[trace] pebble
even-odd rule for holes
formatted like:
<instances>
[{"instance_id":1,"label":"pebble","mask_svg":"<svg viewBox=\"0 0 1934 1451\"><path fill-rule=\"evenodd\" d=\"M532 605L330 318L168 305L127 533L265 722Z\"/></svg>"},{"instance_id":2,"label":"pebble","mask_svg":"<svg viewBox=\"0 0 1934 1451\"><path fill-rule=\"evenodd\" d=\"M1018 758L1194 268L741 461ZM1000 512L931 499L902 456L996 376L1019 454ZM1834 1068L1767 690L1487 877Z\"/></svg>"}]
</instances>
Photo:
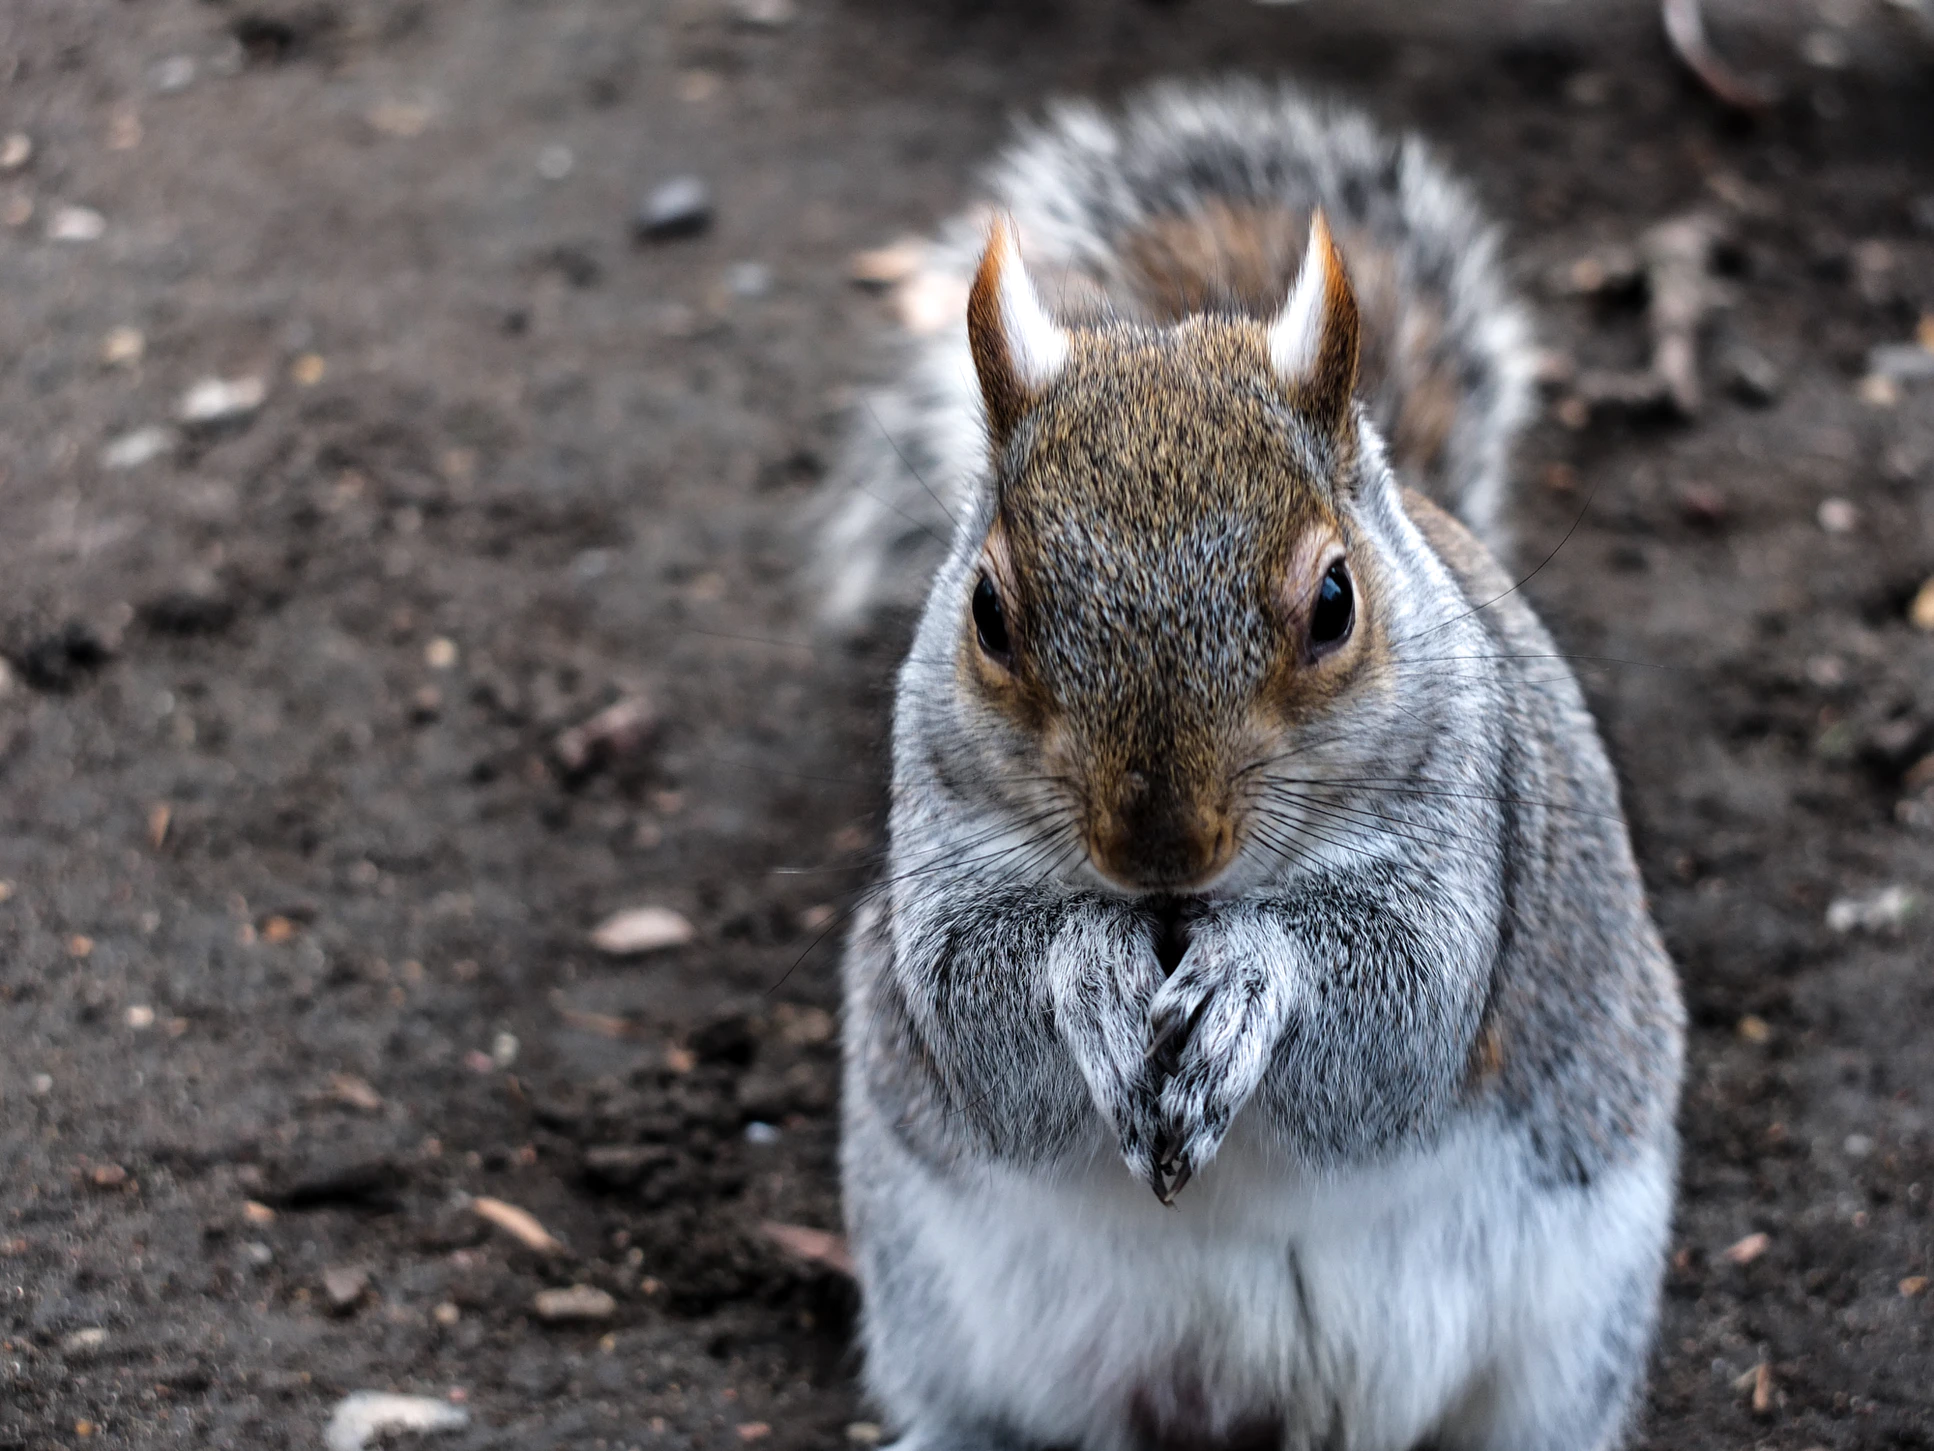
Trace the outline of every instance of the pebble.
<instances>
[{"instance_id":1,"label":"pebble","mask_svg":"<svg viewBox=\"0 0 1934 1451\"><path fill-rule=\"evenodd\" d=\"M654 906L647 906L621 911L608 918L593 931L590 941L597 949L610 955L627 956L684 945L694 940L695 930L686 918L671 909Z\"/></svg>"},{"instance_id":2,"label":"pebble","mask_svg":"<svg viewBox=\"0 0 1934 1451\"><path fill-rule=\"evenodd\" d=\"M128 366L140 361L145 351L145 337L138 329L122 326L111 329L104 337L101 354L102 361L109 366Z\"/></svg>"},{"instance_id":3,"label":"pebble","mask_svg":"<svg viewBox=\"0 0 1934 1451\"><path fill-rule=\"evenodd\" d=\"M1841 897L1830 903L1826 916L1826 925L1832 932L1844 935L1857 931L1876 934L1898 932L1916 905L1914 895L1903 885L1894 884L1862 897Z\"/></svg>"},{"instance_id":4,"label":"pebble","mask_svg":"<svg viewBox=\"0 0 1934 1451\"><path fill-rule=\"evenodd\" d=\"M553 742L552 749L559 765L568 773L574 775L636 755L649 741L657 726L657 715L650 702L641 696L631 694L602 709L588 719L559 733Z\"/></svg>"},{"instance_id":5,"label":"pebble","mask_svg":"<svg viewBox=\"0 0 1934 1451\"><path fill-rule=\"evenodd\" d=\"M1732 350L1726 359L1726 385L1734 397L1750 405L1764 407L1776 402L1780 393L1780 374L1776 365L1761 352L1742 346Z\"/></svg>"},{"instance_id":6,"label":"pebble","mask_svg":"<svg viewBox=\"0 0 1934 1451\"><path fill-rule=\"evenodd\" d=\"M323 1269L322 1284L330 1305L337 1311L347 1310L361 1300L369 1287L370 1277L367 1271L359 1267L337 1266Z\"/></svg>"},{"instance_id":7,"label":"pebble","mask_svg":"<svg viewBox=\"0 0 1934 1451\"><path fill-rule=\"evenodd\" d=\"M196 77L197 67L195 58L185 55L174 55L156 62L149 70L150 83L156 91L166 94L178 92L190 86Z\"/></svg>"},{"instance_id":8,"label":"pebble","mask_svg":"<svg viewBox=\"0 0 1934 1451\"><path fill-rule=\"evenodd\" d=\"M331 1076L329 1094L335 1101L365 1112L378 1112L383 1106L383 1098L366 1080L356 1075L345 1073L337 1073Z\"/></svg>"},{"instance_id":9,"label":"pebble","mask_svg":"<svg viewBox=\"0 0 1934 1451\"><path fill-rule=\"evenodd\" d=\"M140 467L170 452L176 441L173 431L162 426L147 426L122 435L112 440L102 448L98 459L102 467L111 470L125 470Z\"/></svg>"},{"instance_id":10,"label":"pebble","mask_svg":"<svg viewBox=\"0 0 1934 1451\"><path fill-rule=\"evenodd\" d=\"M771 1435L772 1429L771 1424L764 1422L748 1422L739 1424L734 1428L741 1442L750 1443L765 1439Z\"/></svg>"},{"instance_id":11,"label":"pebble","mask_svg":"<svg viewBox=\"0 0 1934 1451\"><path fill-rule=\"evenodd\" d=\"M1934 381L1934 350L1916 342L1888 344L1873 348L1868 355L1867 365L1869 376L1885 377L1897 383L1917 383Z\"/></svg>"},{"instance_id":12,"label":"pebble","mask_svg":"<svg viewBox=\"0 0 1934 1451\"><path fill-rule=\"evenodd\" d=\"M340 1401L324 1431L324 1444L328 1451L362 1451L380 1436L390 1432L407 1431L430 1433L462 1429L469 1424L469 1415L463 1409L429 1397L396 1394L374 1391L357 1391Z\"/></svg>"},{"instance_id":13,"label":"pebble","mask_svg":"<svg viewBox=\"0 0 1934 1451\"><path fill-rule=\"evenodd\" d=\"M640 205L635 218L635 230L642 239L661 241L698 235L709 227L713 218L713 204L710 189L700 177L687 174L664 182L649 193Z\"/></svg>"},{"instance_id":14,"label":"pebble","mask_svg":"<svg viewBox=\"0 0 1934 1451\"><path fill-rule=\"evenodd\" d=\"M454 668L460 656L455 642L446 637L436 637L427 643L424 654L425 662L429 668L440 671Z\"/></svg>"},{"instance_id":15,"label":"pebble","mask_svg":"<svg viewBox=\"0 0 1934 1451\"><path fill-rule=\"evenodd\" d=\"M1856 505L1844 498L1830 497L1819 505L1816 517L1820 528L1828 534L1843 535L1851 533L1859 524L1860 514Z\"/></svg>"},{"instance_id":16,"label":"pebble","mask_svg":"<svg viewBox=\"0 0 1934 1451\"><path fill-rule=\"evenodd\" d=\"M736 0L732 8L735 19L742 25L762 29L780 29L792 23L797 13L796 0Z\"/></svg>"},{"instance_id":17,"label":"pebble","mask_svg":"<svg viewBox=\"0 0 1934 1451\"><path fill-rule=\"evenodd\" d=\"M541 1290L532 1298L533 1309L540 1319L552 1323L608 1320L615 1315L617 1308L616 1300L608 1293L594 1286L575 1285L568 1288Z\"/></svg>"},{"instance_id":18,"label":"pebble","mask_svg":"<svg viewBox=\"0 0 1934 1451\"><path fill-rule=\"evenodd\" d=\"M105 1347L110 1333L103 1327L86 1327L72 1332L63 1339L62 1344L63 1351L70 1355L91 1353Z\"/></svg>"},{"instance_id":19,"label":"pebble","mask_svg":"<svg viewBox=\"0 0 1934 1451\"><path fill-rule=\"evenodd\" d=\"M770 268L759 262L748 261L734 264L726 270L726 284L729 291L735 296L746 299L762 298L771 290L772 276Z\"/></svg>"},{"instance_id":20,"label":"pebble","mask_svg":"<svg viewBox=\"0 0 1934 1451\"><path fill-rule=\"evenodd\" d=\"M316 353L310 352L299 355L290 365L290 379L300 387L313 387L320 383L327 374L327 359Z\"/></svg>"},{"instance_id":21,"label":"pebble","mask_svg":"<svg viewBox=\"0 0 1934 1451\"><path fill-rule=\"evenodd\" d=\"M1746 1236L1727 1248L1721 1256L1730 1263L1743 1266L1761 1257L1771 1245L1770 1236L1762 1231Z\"/></svg>"},{"instance_id":22,"label":"pebble","mask_svg":"<svg viewBox=\"0 0 1934 1451\"><path fill-rule=\"evenodd\" d=\"M32 159L34 148L31 138L25 132L11 132L0 143L0 173L10 173L24 168Z\"/></svg>"},{"instance_id":23,"label":"pebble","mask_svg":"<svg viewBox=\"0 0 1934 1451\"><path fill-rule=\"evenodd\" d=\"M782 1131L772 1124L760 1121L748 1122L743 1131L743 1137L747 1143L757 1146L769 1146L779 1143L782 1137Z\"/></svg>"},{"instance_id":24,"label":"pebble","mask_svg":"<svg viewBox=\"0 0 1934 1451\"><path fill-rule=\"evenodd\" d=\"M153 1026L156 1018L155 1010L149 1005L135 1005L128 1008L125 1015L128 1027L137 1031L145 1030Z\"/></svg>"},{"instance_id":25,"label":"pebble","mask_svg":"<svg viewBox=\"0 0 1934 1451\"><path fill-rule=\"evenodd\" d=\"M866 1447L877 1446L883 1438L883 1428L877 1423L866 1421L856 1421L845 1426L845 1437L850 1444Z\"/></svg>"},{"instance_id":26,"label":"pebble","mask_svg":"<svg viewBox=\"0 0 1934 1451\"><path fill-rule=\"evenodd\" d=\"M1934 632L1934 577L1930 577L1920 587L1910 603L1907 614L1912 627L1924 632Z\"/></svg>"},{"instance_id":27,"label":"pebble","mask_svg":"<svg viewBox=\"0 0 1934 1451\"><path fill-rule=\"evenodd\" d=\"M54 212L48 223L47 236L52 242L83 243L95 241L104 235L107 223L102 213L90 208L78 206L62 206Z\"/></svg>"},{"instance_id":28,"label":"pebble","mask_svg":"<svg viewBox=\"0 0 1934 1451\"><path fill-rule=\"evenodd\" d=\"M563 145L550 145L541 149L536 162L536 169L540 177L548 181L562 181L571 174L575 166L575 157L570 148Z\"/></svg>"},{"instance_id":29,"label":"pebble","mask_svg":"<svg viewBox=\"0 0 1934 1451\"><path fill-rule=\"evenodd\" d=\"M858 286L882 290L900 285L919 271L928 253L928 245L923 238L908 235L884 247L865 250L853 254L849 263L849 279Z\"/></svg>"},{"instance_id":30,"label":"pebble","mask_svg":"<svg viewBox=\"0 0 1934 1451\"><path fill-rule=\"evenodd\" d=\"M248 416L261 407L266 398L266 385L262 377L250 375L231 379L210 377L197 382L184 393L177 407L177 416L184 423L202 425L225 423Z\"/></svg>"}]
</instances>

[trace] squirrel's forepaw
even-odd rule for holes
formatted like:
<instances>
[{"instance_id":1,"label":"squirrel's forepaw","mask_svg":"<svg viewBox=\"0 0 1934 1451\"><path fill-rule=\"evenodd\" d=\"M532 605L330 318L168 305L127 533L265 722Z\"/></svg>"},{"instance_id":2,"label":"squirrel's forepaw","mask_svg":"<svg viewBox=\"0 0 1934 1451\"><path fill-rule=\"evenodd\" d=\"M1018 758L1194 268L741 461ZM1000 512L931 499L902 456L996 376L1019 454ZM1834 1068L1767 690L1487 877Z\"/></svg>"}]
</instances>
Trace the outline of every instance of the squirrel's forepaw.
<instances>
[{"instance_id":1,"label":"squirrel's forepaw","mask_svg":"<svg viewBox=\"0 0 1934 1451\"><path fill-rule=\"evenodd\" d=\"M1259 960L1241 958L1200 942L1157 992L1150 1008L1145 1055L1159 1082L1159 1168L1169 1182L1156 1192L1167 1202L1215 1155L1235 1115L1258 1085L1285 1026L1287 995L1279 980Z\"/></svg>"}]
</instances>

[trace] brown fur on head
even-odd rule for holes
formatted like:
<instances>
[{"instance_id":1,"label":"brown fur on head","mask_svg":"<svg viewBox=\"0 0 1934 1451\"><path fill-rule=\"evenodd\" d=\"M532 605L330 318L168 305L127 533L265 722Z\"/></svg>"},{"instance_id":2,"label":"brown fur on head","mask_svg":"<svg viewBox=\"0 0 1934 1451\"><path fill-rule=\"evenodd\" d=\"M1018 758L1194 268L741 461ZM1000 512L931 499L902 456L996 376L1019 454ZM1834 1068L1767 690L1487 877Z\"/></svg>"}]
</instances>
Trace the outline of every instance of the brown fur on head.
<instances>
[{"instance_id":1,"label":"brown fur on head","mask_svg":"<svg viewBox=\"0 0 1934 1451\"><path fill-rule=\"evenodd\" d=\"M1347 504L1357 467L1354 403L1360 327L1354 295L1337 250L1319 213L1301 275L1275 323L1198 316L1159 330L1122 324L1065 332L1048 317L1019 263L1010 228L997 224L974 284L968 326L997 465L997 507L963 619L960 682L1039 746L1045 773L1070 782L1079 799L1088 858L1105 877L1132 891L1181 891L1210 884L1244 845L1246 774L1277 751L1285 732L1312 719L1381 653L1374 561L1356 550ZM1337 603L1318 604L1326 578L1353 598L1350 629L1315 641L1311 627L1336 624Z\"/></svg>"}]
</instances>

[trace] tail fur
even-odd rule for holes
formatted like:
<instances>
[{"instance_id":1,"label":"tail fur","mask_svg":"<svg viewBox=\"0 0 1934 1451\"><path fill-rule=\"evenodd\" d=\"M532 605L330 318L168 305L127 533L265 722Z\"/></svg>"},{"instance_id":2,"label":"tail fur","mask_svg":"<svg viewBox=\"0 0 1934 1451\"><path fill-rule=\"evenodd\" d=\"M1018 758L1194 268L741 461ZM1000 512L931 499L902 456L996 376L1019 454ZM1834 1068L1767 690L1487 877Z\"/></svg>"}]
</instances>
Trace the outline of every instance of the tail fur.
<instances>
[{"instance_id":1,"label":"tail fur","mask_svg":"<svg viewBox=\"0 0 1934 1451\"><path fill-rule=\"evenodd\" d=\"M1528 319L1505 282L1496 233L1467 190L1414 138L1388 137L1355 112L1319 105L1289 86L1230 83L1154 86L1112 117L1085 103L1058 104L996 159L985 177L990 204L1014 217L1026 261L1050 307L1072 325L1115 317L1160 324L1202 311L1273 317L1293 282L1313 209L1323 208L1344 252L1363 312L1364 348L1360 393L1400 472L1501 552L1508 453L1529 411L1533 357ZM917 606L986 460L985 422L965 334L965 297L988 231L985 207L949 223L927 257L921 284L933 296L959 292L957 316L930 337L901 339L901 379L867 396L817 519L820 612L830 626L852 628L878 609Z\"/></svg>"}]
</instances>

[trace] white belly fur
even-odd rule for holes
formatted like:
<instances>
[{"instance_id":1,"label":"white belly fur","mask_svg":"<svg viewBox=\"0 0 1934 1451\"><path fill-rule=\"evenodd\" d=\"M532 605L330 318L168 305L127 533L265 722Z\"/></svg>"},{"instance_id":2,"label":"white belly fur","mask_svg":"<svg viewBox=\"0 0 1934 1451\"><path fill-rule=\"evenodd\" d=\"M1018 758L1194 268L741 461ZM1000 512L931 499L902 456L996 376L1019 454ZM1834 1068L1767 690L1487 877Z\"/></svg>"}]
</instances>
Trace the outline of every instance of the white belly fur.
<instances>
[{"instance_id":1,"label":"white belly fur","mask_svg":"<svg viewBox=\"0 0 1934 1451\"><path fill-rule=\"evenodd\" d=\"M1216 1161L1167 1209L1110 1160L1058 1181L992 1168L965 1185L915 1170L896 1195L897 1213L953 1322L961 1358L953 1370L965 1404L986 1406L1032 1441L1105 1450L1130 1444L1129 1407L1136 1394L1153 1398L1211 1438L1258 1414L1284 1417L1287 1447L1321 1436L1352 1448L1409 1448L1428 1435L1450 1444L1488 1440L1482 1426L1500 1399L1536 1398L1539 1377L1566 1378L1565 1349L1608 1313L1623 1270L1655 1265L1669 1213L1669 1171L1657 1161L1632 1165L1585 1191L1536 1187L1495 1126L1384 1164L1323 1175L1274 1162L1240 1123ZM882 1392L894 1382L891 1345L869 1346Z\"/></svg>"}]
</instances>

